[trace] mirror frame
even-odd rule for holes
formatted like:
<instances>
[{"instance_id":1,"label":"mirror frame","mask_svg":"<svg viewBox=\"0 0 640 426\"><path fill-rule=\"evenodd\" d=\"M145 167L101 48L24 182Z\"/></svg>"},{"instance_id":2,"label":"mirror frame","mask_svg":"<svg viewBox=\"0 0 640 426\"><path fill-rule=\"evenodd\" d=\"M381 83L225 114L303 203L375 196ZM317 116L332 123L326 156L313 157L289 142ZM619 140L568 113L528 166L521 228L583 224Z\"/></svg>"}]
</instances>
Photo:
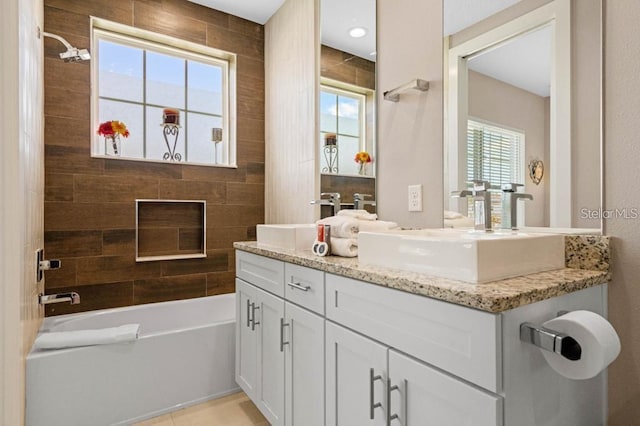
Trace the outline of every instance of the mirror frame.
<instances>
[{"instance_id":1,"label":"mirror frame","mask_svg":"<svg viewBox=\"0 0 640 426\"><path fill-rule=\"evenodd\" d=\"M446 98L447 121L444 147L446 172L444 178L444 187L450 191L466 188L466 177L461 177L459 170L466 170L466 157L460 156L461 148L466 142L466 132L468 113L468 69L467 60L489 50L494 49L514 38L536 30L548 25L552 25L553 43L551 80L550 119L550 156L548 163L550 204L549 209L550 227L571 228L572 202L571 164L560 166L560 158L571 158L571 15L570 0L555 0L452 48L444 47L448 55L445 73L448 77L448 88ZM456 206L447 193L445 193L445 206Z\"/></svg>"}]
</instances>

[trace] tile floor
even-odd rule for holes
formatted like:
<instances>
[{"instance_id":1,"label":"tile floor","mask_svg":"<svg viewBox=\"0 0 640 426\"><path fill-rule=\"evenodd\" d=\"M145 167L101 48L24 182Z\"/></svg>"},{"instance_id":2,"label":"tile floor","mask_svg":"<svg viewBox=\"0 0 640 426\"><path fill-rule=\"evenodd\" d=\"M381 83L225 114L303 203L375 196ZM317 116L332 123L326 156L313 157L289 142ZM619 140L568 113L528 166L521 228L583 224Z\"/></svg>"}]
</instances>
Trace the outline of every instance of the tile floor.
<instances>
[{"instance_id":1,"label":"tile floor","mask_svg":"<svg viewBox=\"0 0 640 426\"><path fill-rule=\"evenodd\" d=\"M209 401L201 404L178 410L174 412L135 424L134 426L269 426L269 424L256 407L242 391L219 399Z\"/></svg>"}]
</instances>

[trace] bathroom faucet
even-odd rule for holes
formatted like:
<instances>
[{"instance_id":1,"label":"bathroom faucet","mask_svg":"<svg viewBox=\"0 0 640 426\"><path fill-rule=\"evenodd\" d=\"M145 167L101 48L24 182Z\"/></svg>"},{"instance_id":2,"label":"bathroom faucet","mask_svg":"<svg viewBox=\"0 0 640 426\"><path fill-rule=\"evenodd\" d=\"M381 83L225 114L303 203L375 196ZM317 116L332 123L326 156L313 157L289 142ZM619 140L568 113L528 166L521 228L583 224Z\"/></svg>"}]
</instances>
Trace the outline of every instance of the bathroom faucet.
<instances>
[{"instance_id":1,"label":"bathroom faucet","mask_svg":"<svg viewBox=\"0 0 640 426\"><path fill-rule=\"evenodd\" d=\"M506 229L517 230L517 204L518 199L527 200L533 200L533 196L530 194L517 192L517 187L523 187L523 184L513 183L501 184L502 193L501 198L502 213L501 228Z\"/></svg>"},{"instance_id":2,"label":"bathroom faucet","mask_svg":"<svg viewBox=\"0 0 640 426\"><path fill-rule=\"evenodd\" d=\"M78 293L74 292L69 292L67 293L62 293L46 295L42 294L39 294L39 304L44 305L55 303L70 302L70 304L80 304L80 297Z\"/></svg>"},{"instance_id":3,"label":"bathroom faucet","mask_svg":"<svg viewBox=\"0 0 640 426\"><path fill-rule=\"evenodd\" d=\"M368 194L354 193L353 197L354 203L354 209L357 210L361 209L366 205L376 206L376 202L372 200L366 201L365 198L368 197L372 198L372 195Z\"/></svg>"},{"instance_id":4,"label":"bathroom faucet","mask_svg":"<svg viewBox=\"0 0 640 426\"><path fill-rule=\"evenodd\" d=\"M474 205L474 228L477 230L483 230L486 232L492 232L491 207L491 194L489 191L491 187L490 182L481 180L474 180L472 183L472 190L455 191L451 193L451 197L472 197Z\"/></svg>"},{"instance_id":5,"label":"bathroom faucet","mask_svg":"<svg viewBox=\"0 0 640 426\"><path fill-rule=\"evenodd\" d=\"M333 207L333 215L337 215L340 210L341 204L341 198L340 193L334 192L329 193L320 193L320 199L311 201L310 204L315 205L329 205Z\"/></svg>"}]
</instances>

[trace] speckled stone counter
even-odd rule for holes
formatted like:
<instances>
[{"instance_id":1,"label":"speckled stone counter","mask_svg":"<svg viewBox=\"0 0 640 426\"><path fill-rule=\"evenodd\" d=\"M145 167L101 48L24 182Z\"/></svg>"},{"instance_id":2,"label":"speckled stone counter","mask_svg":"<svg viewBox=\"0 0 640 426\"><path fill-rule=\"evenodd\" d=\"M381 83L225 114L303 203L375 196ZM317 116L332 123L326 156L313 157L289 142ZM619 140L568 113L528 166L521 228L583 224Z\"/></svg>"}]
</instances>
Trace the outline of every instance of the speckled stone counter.
<instances>
[{"instance_id":1,"label":"speckled stone counter","mask_svg":"<svg viewBox=\"0 0 640 426\"><path fill-rule=\"evenodd\" d=\"M582 255L570 256L574 264L581 266L591 266L598 265L598 269L586 269L566 268L481 284L473 284L417 273L371 266L360 266L357 258L327 257L317 257L309 251L290 251L269 247L260 246L255 242L237 242L233 244L236 249L295 264L363 281L490 312L497 313L605 283L611 279L608 270L608 239L600 245L600 250L590 249L591 243L574 239L575 246ZM593 250L597 252L606 252L606 269L602 259L597 260ZM604 237L596 237L600 243Z\"/></svg>"}]
</instances>

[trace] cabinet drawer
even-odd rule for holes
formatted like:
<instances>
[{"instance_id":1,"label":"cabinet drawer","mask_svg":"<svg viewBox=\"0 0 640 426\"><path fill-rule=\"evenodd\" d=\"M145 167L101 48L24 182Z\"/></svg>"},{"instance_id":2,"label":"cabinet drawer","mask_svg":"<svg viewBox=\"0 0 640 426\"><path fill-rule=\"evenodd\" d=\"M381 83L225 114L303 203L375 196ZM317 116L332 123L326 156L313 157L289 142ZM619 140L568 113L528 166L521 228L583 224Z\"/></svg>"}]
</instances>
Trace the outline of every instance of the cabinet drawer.
<instances>
[{"instance_id":1,"label":"cabinet drawer","mask_svg":"<svg viewBox=\"0 0 640 426\"><path fill-rule=\"evenodd\" d=\"M277 260L241 251L236 251L236 276L262 289L281 297L284 297L284 262Z\"/></svg>"},{"instance_id":2,"label":"cabinet drawer","mask_svg":"<svg viewBox=\"0 0 640 426\"><path fill-rule=\"evenodd\" d=\"M448 303L331 274L326 274L326 317L334 321L471 382L497 393L501 391L500 342L500 316Z\"/></svg>"},{"instance_id":3,"label":"cabinet drawer","mask_svg":"<svg viewBox=\"0 0 640 426\"><path fill-rule=\"evenodd\" d=\"M324 272L317 270L288 263L285 263L285 299L324 316L325 309L324 285Z\"/></svg>"}]
</instances>

